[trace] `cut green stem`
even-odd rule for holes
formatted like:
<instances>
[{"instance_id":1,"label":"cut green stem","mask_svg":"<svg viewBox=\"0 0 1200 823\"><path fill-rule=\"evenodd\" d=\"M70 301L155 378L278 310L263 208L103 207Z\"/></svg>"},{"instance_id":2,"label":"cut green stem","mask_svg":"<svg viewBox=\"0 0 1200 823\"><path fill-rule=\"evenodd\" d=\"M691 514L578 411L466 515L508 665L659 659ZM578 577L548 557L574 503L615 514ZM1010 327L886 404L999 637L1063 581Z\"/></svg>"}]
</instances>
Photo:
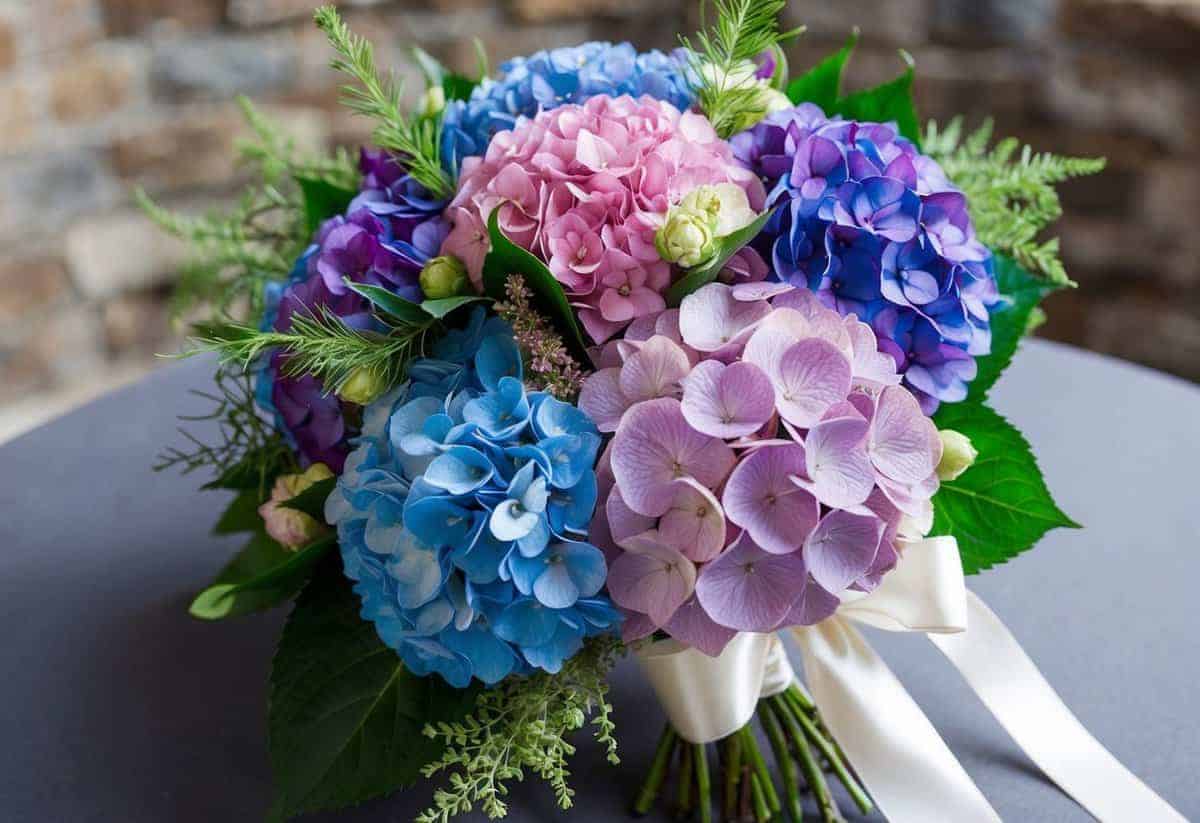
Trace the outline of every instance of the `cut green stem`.
<instances>
[{"instance_id":1,"label":"cut green stem","mask_svg":"<svg viewBox=\"0 0 1200 823\"><path fill-rule=\"evenodd\" d=\"M756 823L768 823L772 816L765 797L765 791L764 784L756 772L750 773L751 795Z\"/></svg>"},{"instance_id":2,"label":"cut green stem","mask_svg":"<svg viewBox=\"0 0 1200 823\"><path fill-rule=\"evenodd\" d=\"M661 735L647 776L635 801L633 808L633 813L638 816L646 815L653 807L660 793L667 774L670 760L677 742L678 738L671 726L667 723Z\"/></svg>"},{"instance_id":3,"label":"cut green stem","mask_svg":"<svg viewBox=\"0 0 1200 823\"><path fill-rule=\"evenodd\" d=\"M740 734L735 733L725 740L724 747L724 817L726 821L733 821L738 815L739 787L741 783L742 773L741 738Z\"/></svg>"},{"instance_id":4,"label":"cut green stem","mask_svg":"<svg viewBox=\"0 0 1200 823\"><path fill-rule=\"evenodd\" d=\"M694 775L692 761L693 750L691 745L681 741L680 749L679 772L676 801L677 807L677 815L681 820L689 817L692 809L692 788Z\"/></svg>"},{"instance_id":5,"label":"cut green stem","mask_svg":"<svg viewBox=\"0 0 1200 823\"><path fill-rule=\"evenodd\" d=\"M790 755L782 727L770 703L760 702L758 716L767 734L783 784L786 808L795 823L803 823L803 809L800 800L795 764Z\"/></svg>"},{"instance_id":6,"label":"cut green stem","mask_svg":"<svg viewBox=\"0 0 1200 823\"><path fill-rule=\"evenodd\" d=\"M805 733L826 759L834 773L843 784L856 805L863 814L871 812L874 807L868 795L851 773L848 767L843 754L832 739L818 728L817 719L801 708L802 703L795 701L789 706L784 706L790 709Z\"/></svg>"},{"instance_id":7,"label":"cut green stem","mask_svg":"<svg viewBox=\"0 0 1200 823\"><path fill-rule=\"evenodd\" d=\"M818 804L824 823L839 823L843 820L819 764L810 747L804 731L788 705L786 699L777 696L769 699L779 719L788 730L799 758L799 765Z\"/></svg>"},{"instance_id":8,"label":"cut green stem","mask_svg":"<svg viewBox=\"0 0 1200 823\"><path fill-rule=\"evenodd\" d=\"M707 748L705 744L694 744L694 750L693 757L697 790L697 803L699 808L701 823L712 823L712 803L710 777L707 755Z\"/></svg>"},{"instance_id":9,"label":"cut green stem","mask_svg":"<svg viewBox=\"0 0 1200 823\"><path fill-rule=\"evenodd\" d=\"M758 778L765 801L772 814L777 814L783 809L764 760L751 727L747 725L739 732L742 736L745 756L754 773Z\"/></svg>"}]
</instances>

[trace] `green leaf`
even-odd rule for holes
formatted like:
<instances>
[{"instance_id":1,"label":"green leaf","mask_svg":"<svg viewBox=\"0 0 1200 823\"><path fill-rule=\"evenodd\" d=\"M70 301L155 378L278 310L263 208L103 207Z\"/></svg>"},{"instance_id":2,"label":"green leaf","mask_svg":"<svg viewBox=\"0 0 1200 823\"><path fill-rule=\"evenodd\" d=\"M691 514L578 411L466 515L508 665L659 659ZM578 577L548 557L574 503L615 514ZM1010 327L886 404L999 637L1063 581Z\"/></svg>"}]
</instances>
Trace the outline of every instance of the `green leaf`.
<instances>
[{"instance_id":1,"label":"green leaf","mask_svg":"<svg viewBox=\"0 0 1200 823\"><path fill-rule=\"evenodd\" d=\"M277 475L283 471L284 467L285 454L277 448L265 447L250 451L237 463L225 469L213 480L201 487L203 490L224 489L238 491L254 490L263 495Z\"/></svg>"},{"instance_id":2,"label":"green leaf","mask_svg":"<svg viewBox=\"0 0 1200 823\"><path fill-rule=\"evenodd\" d=\"M754 239L760 232L775 210L768 209L747 225L728 235L717 239L717 253L711 261L701 267L691 270L668 290L666 297L667 304L672 307L677 307L684 297L715 280L726 263L741 249Z\"/></svg>"},{"instance_id":3,"label":"green leaf","mask_svg":"<svg viewBox=\"0 0 1200 823\"><path fill-rule=\"evenodd\" d=\"M585 338L563 289L544 263L529 252L511 242L498 227L498 207L490 215L488 221L490 248L483 265L483 282L487 295L496 300L505 300L505 285L510 274L521 274L533 294L537 307L556 327L574 358L581 363L590 363Z\"/></svg>"},{"instance_id":4,"label":"green leaf","mask_svg":"<svg viewBox=\"0 0 1200 823\"><path fill-rule=\"evenodd\" d=\"M975 463L956 480L942 483L933 500L934 518L932 535L953 535L957 539L965 573L972 574L1004 562L1030 548L1048 531L1057 527L1079 528L1077 524L1061 511L1052 498L1029 445L1020 432L993 410L979 403L943 404L933 419L939 429L953 429L967 436L979 453Z\"/></svg>"},{"instance_id":5,"label":"green leaf","mask_svg":"<svg viewBox=\"0 0 1200 823\"><path fill-rule=\"evenodd\" d=\"M793 104L808 102L816 104L827 112L833 111L840 97L841 81L844 68L859 39L859 32L856 28L843 48L822 60L806 73L794 79L788 84L786 94Z\"/></svg>"},{"instance_id":6,"label":"green leaf","mask_svg":"<svg viewBox=\"0 0 1200 823\"><path fill-rule=\"evenodd\" d=\"M222 514L213 529L213 535L224 535L255 531L261 528L262 520L258 512L258 508L262 501L260 491L256 488L243 490L236 495Z\"/></svg>"},{"instance_id":7,"label":"green leaf","mask_svg":"<svg viewBox=\"0 0 1200 823\"><path fill-rule=\"evenodd\" d=\"M897 78L874 88L858 92L840 99L829 113L842 115L846 118L864 121L888 122L895 121L901 134L919 146L920 142L920 130L912 93L914 74L912 57L902 50L901 55L907 65L906 71Z\"/></svg>"},{"instance_id":8,"label":"green leaf","mask_svg":"<svg viewBox=\"0 0 1200 823\"><path fill-rule=\"evenodd\" d=\"M299 598L286 624L273 664L269 710L269 747L278 793L269 818L278 822L303 812L342 807L379 796L416 781L420 768L437 757L444 746L422 735L424 724L461 720L474 703L476 689L454 689L438 676L418 677L405 669L394 651L380 641L373 624L360 617L361 603L336 562L322 564Z\"/></svg>"},{"instance_id":9,"label":"green leaf","mask_svg":"<svg viewBox=\"0 0 1200 823\"><path fill-rule=\"evenodd\" d=\"M429 317L421 308L419 304L408 300L380 286L359 283L346 279L344 281L348 288L368 300L373 306L390 315L407 325L423 325L428 323Z\"/></svg>"},{"instance_id":10,"label":"green leaf","mask_svg":"<svg viewBox=\"0 0 1200 823\"><path fill-rule=\"evenodd\" d=\"M324 220L342 213L358 193L355 189L343 188L321 178L298 176L295 179L301 190L303 200L307 231L310 236L315 234Z\"/></svg>"},{"instance_id":11,"label":"green leaf","mask_svg":"<svg viewBox=\"0 0 1200 823\"><path fill-rule=\"evenodd\" d=\"M994 259L998 290L1007 303L990 311L990 326L992 337L990 354L976 358L978 373L969 388L967 402L983 400L1000 375L1010 363L1022 338L1028 333L1035 309L1043 298L1061 287L1024 269L1011 258L1003 255L996 255Z\"/></svg>"},{"instance_id":12,"label":"green leaf","mask_svg":"<svg viewBox=\"0 0 1200 823\"><path fill-rule=\"evenodd\" d=\"M462 295L458 296L423 301L420 305L421 309L429 315L438 319L442 319L448 314L461 306L477 302L491 302L489 298L476 295Z\"/></svg>"},{"instance_id":13,"label":"green leaf","mask_svg":"<svg viewBox=\"0 0 1200 823\"><path fill-rule=\"evenodd\" d=\"M303 512L321 523L325 523L324 512L325 502L336 486L336 477L330 477L315 482L301 493L281 503L281 506Z\"/></svg>"},{"instance_id":14,"label":"green leaf","mask_svg":"<svg viewBox=\"0 0 1200 823\"><path fill-rule=\"evenodd\" d=\"M286 550L264 533L260 531L222 572L215 582L194 599L188 611L195 617L207 620L216 620L247 614L276 606L290 599L302 588L313 567L336 543L334 535L328 535L295 552Z\"/></svg>"},{"instance_id":15,"label":"green leaf","mask_svg":"<svg viewBox=\"0 0 1200 823\"><path fill-rule=\"evenodd\" d=\"M450 72L444 78L442 84L445 95L447 101L454 100L468 100L478 83L464 76Z\"/></svg>"}]
</instances>

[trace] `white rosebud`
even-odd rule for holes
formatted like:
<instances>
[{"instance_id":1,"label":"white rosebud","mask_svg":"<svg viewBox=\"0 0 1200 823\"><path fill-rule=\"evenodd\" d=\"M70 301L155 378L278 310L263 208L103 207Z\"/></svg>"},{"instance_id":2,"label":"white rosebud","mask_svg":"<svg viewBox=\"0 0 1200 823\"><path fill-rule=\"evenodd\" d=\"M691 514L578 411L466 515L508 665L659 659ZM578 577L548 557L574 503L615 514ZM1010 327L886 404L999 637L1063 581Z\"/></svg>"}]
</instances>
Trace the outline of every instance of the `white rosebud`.
<instances>
[{"instance_id":1,"label":"white rosebud","mask_svg":"<svg viewBox=\"0 0 1200 823\"><path fill-rule=\"evenodd\" d=\"M936 470L940 481L951 481L957 478L967 470L974 462L978 455L969 438L955 430L946 429L938 431L943 447L943 453Z\"/></svg>"},{"instance_id":2,"label":"white rosebud","mask_svg":"<svg viewBox=\"0 0 1200 823\"><path fill-rule=\"evenodd\" d=\"M698 211L676 206L671 209L663 226L655 234L655 245L662 259L685 268L692 268L709 259L714 253L714 221L707 211Z\"/></svg>"},{"instance_id":3,"label":"white rosebud","mask_svg":"<svg viewBox=\"0 0 1200 823\"><path fill-rule=\"evenodd\" d=\"M428 86L418 102L418 110L421 115L427 117L435 117L442 112L446 104L446 100L444 88L440 84Z\"/></svg>"}]
</instances>

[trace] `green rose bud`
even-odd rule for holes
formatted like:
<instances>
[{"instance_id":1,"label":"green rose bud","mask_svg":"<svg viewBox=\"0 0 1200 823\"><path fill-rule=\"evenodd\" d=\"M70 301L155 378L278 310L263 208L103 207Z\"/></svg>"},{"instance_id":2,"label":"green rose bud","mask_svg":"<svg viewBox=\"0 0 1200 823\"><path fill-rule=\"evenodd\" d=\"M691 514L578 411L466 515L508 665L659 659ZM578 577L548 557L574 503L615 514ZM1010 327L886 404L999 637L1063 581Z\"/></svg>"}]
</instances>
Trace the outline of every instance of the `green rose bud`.
<instances>
[{"instance_id":1,"label":"green rose bud","mask_svg":"<svg viewBox=\"0 0 1200 823\"><path fill-rule=\"evenodd\" d=\"M939 479L943 481L951 481L957 478L973 464L978 455L969 438L956 430L939 430L939 434L943 447L943 455L936 469Z\"/></svg>"},{"instance_id":2,"label":"green rose bud","mask_svg":"<svg viewBox=\"0 0 1200 823\"><path fill-rule=\"evenodd\" d=\"M337 392L338 397L348 402L364 406L371 402L388 388L376 375L362 367L355 369Z\"/></svg>"},{"instance_id":3,"label":"green rose bud","mask_svg":"<svg viewBox=\"0 0 1200 823\"><path fill-rule=\"evenodd\" d=\"M442 299L466 293L468 285L467 271L464 264L457 257L445 255L432 258L425 265L419 277L420 286L427 299Z\"/></svg>"},{"instance_id":4,"label":"green rose bud","mask_svg":"<svg viewBox=\"0 0 1200 823\"><path fill-rule=\"evenodd\" d=\"M662 259L685 268L692 268L711 258L714 253L715 224L713 219L706 211L694 211L681 207L675 207L669 211L666 222L655 234L655 245Z\"/></svg>"},{"instance_id":5,"label":"green rose bud","mask_svg":"<svg viewBox=\"0 0 1200 823\"><path fill-rule=\"evenodd\" d=\"M435 117L441 113L445 107L446 103L445 91L441 85L430 85L422 95L418 103L417 110L422 116L429 117Z\"/></svg>"}]
</instances>

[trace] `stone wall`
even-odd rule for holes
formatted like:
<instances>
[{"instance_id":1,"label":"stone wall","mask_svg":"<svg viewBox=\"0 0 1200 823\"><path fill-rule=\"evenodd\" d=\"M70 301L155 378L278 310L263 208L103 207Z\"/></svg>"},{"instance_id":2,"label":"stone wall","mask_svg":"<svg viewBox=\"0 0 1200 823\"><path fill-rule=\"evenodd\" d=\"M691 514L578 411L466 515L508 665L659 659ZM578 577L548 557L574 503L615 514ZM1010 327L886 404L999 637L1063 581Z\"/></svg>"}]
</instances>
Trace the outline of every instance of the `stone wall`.
<instances>
[{"instance_id":1,"label":"stone wall","mask_svg":"<svg viewBox=\"0 0 1200 823\"><path fill-rule=\"evenodd\" d=\"M0 408L42 408L57 397L139 373L178 343L166 320L163 301L182 253L131 206L129 191L139 184L168 205L197 210L227 199L240 183L231 148L242 130L231 97L240 91L250 94L308 145L361 141L365 126L337 110L335 76L325 67L330 53L308 20L313 0L0 0L0 376ZM1200 0L793 0L788 17L810 29L792 50L793 67L803 68L840 44L854 24L862 28L863 42L849 72L851 86L889 79L900 67L895 49L905 47L917 60L920 114L940 119L961 112L974 122L991 112L1001 133L1017 135L1048 151L1109 156L1109 172L1065 187L1066 216L1061 225L1068 267L1082 288L1053 298L1046 334L1200 380L1200 234L1194 227L1200 201ZM341 4L354 28L374 38L384 60L405 71L403 46L415 42L464 71L475 61L470 38L480 36L496 62L515 54L592 38L631 39L643 46L673 46L673 33L696 26L693 0L406 0L350 0Z\"/></svg>"}]
</instances>

